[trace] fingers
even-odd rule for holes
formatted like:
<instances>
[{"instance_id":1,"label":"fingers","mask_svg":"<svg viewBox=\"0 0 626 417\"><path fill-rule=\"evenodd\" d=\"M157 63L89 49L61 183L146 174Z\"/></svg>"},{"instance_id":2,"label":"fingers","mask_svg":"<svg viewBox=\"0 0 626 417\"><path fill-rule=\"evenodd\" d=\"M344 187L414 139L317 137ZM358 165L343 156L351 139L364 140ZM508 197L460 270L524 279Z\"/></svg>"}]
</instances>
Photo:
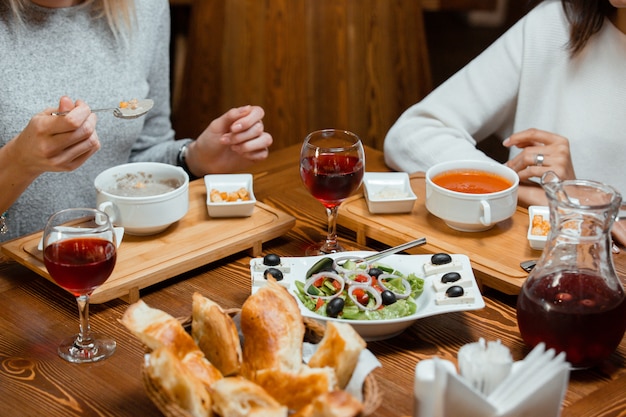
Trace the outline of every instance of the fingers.
<instances>
[{"instance_id":1,"label":"fingers","mask_svg":"<svg viewBox=\"0 0 626 417\"><path fill-rule=\"evenodd\" d=\"M44 171L68 171L76 168L92 155L100 149L101 145L96 130L97 116L92 113L88 105L80 100L75 103L67 97L61 97L58 109L48 109L34 116L20 136L18 146L23 149L24 161L35 170ZM68 113L62 116L51 115L52 111L63 111Z\"/></svg>"},{"instance_id":2,"label":"fingers","mask_svg":"<svg viewBox=\"0 0 626 417\"><path fill-rule=\"evenodd\" d=\"M264 159L268 154L268 148L273 144L273 137L267 132L261 132L261 134L252 138L244 140L235 140L238 143L230 146L231 150L249 159L254 160Z\"/></svg>"},{"instance_id":3,"label":"fingers","mask_svg":"<svg viewBox=\"0 0 626 417\"><path fill-rule=\"evenodd\" d=\"M626 219L621 221L616 221L613 226L611 230L612 237L614 241L622 247L626 247Z\"/></svg>"},{"instance_id":4,"label":"fingers","mask_svg":"<svg viewBox=\"0 0 626 417\"><path fill-rule=\"evenodd\" d=\"M507 147L516 146L523 150L505 164L517 172L521 180L524 181L534 177L539 177L549 170L554 171L557 175L563 179L571 179L575 178L574 170L570 152L569 143L568 139L550 132L534 129L529 129L514 134L502 143Z\"/></svg>"}]
</instances>

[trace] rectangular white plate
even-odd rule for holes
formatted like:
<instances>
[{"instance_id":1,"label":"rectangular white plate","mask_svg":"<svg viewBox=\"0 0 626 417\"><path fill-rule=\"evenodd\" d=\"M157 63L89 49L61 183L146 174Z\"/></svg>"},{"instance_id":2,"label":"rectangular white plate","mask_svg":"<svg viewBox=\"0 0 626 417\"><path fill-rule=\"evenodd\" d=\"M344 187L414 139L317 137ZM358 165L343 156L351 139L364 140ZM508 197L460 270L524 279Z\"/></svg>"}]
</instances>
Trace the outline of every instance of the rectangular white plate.
<instances>
[{"instance_id":1,"label":"rectangular white plate","mask_svg":"<svg viewBox=\"0 0 626 417\"><path fill-rule=\"evenodd\" d=\"M412 272L425 280L424 292L417 300L417 310L413 315L397 319L371 321L367 320L355 320L333 319L320 316L306 308L299 300L295 294L296 288L294 282L298 280L304 282L304 278L309 268L324 256L306 257L281 257L281 263L278 267L283 271L284 278L281 282L296 299L303 316L321 320L337 320L350 323L365 340L380 340L395 336L400 333L418 319L430 316L452 312L474 310L484 308L485 305L474 276L469 259L466 255L451 254L452 259L460 264L459 272L464 280L464 285L473 298L469 301L457 302L438 304L436 299L442 295L435 290L434 282L439 283L444 273L437 273L427 276L424 272L424 264L430 264L431 255L393 255L383 258L380 262L390 266L407 275ZM268 267L263 264L263 258L251 259L250 266L252 281L252 294L265 284L264 272ZM363 257L376 253L364 251L356 251L325 255L334 258L350 255Z\"/></svg>"}]
</instances>

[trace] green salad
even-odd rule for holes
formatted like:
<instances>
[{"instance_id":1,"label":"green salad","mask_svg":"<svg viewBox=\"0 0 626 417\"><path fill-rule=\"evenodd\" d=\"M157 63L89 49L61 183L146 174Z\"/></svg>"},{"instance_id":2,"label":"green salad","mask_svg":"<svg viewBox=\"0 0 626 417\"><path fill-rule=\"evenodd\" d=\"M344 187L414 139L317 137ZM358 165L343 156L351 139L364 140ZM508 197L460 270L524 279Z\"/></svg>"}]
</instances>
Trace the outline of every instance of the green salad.
<instances>
[{"instance_id":1,"label":"green salad","mask_svg":"<svg viewBox=\"0 0 626 417\"><path fill-rule=\"evenodd\" d=\"M425 281L414 273L403 273L386 264L378 262L369 264L362 258L348 257L334 258L323 258L309 269L304 281L295 281L295 293L302 303L310 310L321 316L354 320L379 320L399 318L414 314L417 308L416 300L422 294Z\"/></svg>"}]
</instances>

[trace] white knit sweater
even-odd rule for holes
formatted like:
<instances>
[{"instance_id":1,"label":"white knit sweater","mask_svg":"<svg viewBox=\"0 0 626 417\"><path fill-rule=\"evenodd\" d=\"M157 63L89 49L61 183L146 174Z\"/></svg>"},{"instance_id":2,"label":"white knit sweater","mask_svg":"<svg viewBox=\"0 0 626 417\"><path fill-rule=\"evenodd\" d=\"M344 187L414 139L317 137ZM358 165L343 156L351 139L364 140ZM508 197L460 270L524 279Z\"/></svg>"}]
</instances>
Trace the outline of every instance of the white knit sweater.
<instances>
[{"instance_id":1,"label":"white knit sweater","mask_svg":"<svg viewBox=\"0 0 626 417\"><path fill-rule=\"evenodd\" d=\"M65 207L95 207L95 191L92 182L98 173L111 166L132 161L158 161L174 164L182 142L175 142L170 120L169 48L170 26L169 4L167 0L136 0L137 24L126 46L116 42L104 19L95 20L84 7L45 8L26 2L23 24L16 22L4 1L0 2L0 112L0 147L24 129L32 116L48 107L57 107L60 96L67 95L73 99L82 99L93 108L117 106L120 101L135 98L152 98L156 106L144 117L133 120L116 119L111 114L99 114L96 128L102 148L75 172L47 173L39 177L9 210L7 219L9 234L0 237L2 241L41 229L50 214Z\"/></svg>"},{"instance_id":2,"label":"white knit sweater","mask_svg":"<svg viewBox=\"0 0 626 417\"><path fill-rule=\"evenodd\" d=\"M393 169L410 172L427 169L437 162L458 159L486 159L486 155L475 148L475 144L493 134L504 140L513 133L534 127L569 138L577 178L598 180L614 186L626 197L626 36L606 20L600 32L592 37L583 51L572 59L566 45L569 38L569 26L559 0L549 0L540 4L475 59L421 101L407 110L389 131L384 144L386 162Z\"/></svg>"}]
</instances>

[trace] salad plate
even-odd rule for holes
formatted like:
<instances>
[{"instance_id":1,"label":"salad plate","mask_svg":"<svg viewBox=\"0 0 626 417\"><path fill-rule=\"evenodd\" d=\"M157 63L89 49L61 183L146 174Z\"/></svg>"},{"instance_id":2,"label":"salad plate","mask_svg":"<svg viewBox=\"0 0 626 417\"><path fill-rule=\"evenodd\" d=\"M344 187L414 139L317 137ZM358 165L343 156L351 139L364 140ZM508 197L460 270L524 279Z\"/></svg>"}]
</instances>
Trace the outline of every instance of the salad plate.
<instances>
[{"instance_id":1,"label":"salad plate","mask_svg":"<svg viewBox=\"0 0 626 417\"><path fill-rule=\"evenodd\" d=\"M400 317L369 319L345 319L341 314L335 318L329 316L324 313L320 314L306 306L301 299L303 295L302 289L307 281L307 273L314 265L318 265L323 258L342 259L346 257L360 259L376 253L365 251L352 251L311 257L275 257L272 262L266 262L267 256L250 260L250 267L252 282L252 294L267 283L266 272L269 268L277 268L282 276L279 281L297 301L303 316L323 321L335 320L349 323L366 341L385 340L401 333L419 319L445 313L482 309L486 305L480 293L468 256L460 254L449 254L450 263L445 265L434 265L432 255L390 255L374 263L381 265L386 270L405 277L411 274L423 280L423 291L415 298L410 298L414 303L414 311ZM458 282L442 283L442 277L451 272L461 276ZM451 286L463 287L462 295L449 297L445 294ZM384 305L378 309L385 309Z\"/></svg>"}]
</instances>

